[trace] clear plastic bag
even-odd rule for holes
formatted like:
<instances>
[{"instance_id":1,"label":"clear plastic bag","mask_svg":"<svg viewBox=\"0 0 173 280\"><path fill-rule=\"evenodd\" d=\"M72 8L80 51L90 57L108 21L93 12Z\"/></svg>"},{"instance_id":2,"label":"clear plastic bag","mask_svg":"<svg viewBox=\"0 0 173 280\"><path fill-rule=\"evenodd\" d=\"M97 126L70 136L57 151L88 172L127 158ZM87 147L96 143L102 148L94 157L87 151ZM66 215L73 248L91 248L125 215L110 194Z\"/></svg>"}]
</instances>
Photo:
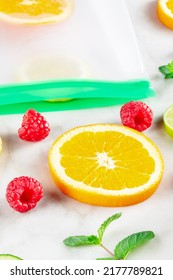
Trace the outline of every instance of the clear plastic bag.
<instances>
[{"instance_id":1,"label":"clear plastic bag","mask_svg":"<svg viewBox=\"0 0 173 280\"><path fill-rule=\"evenodd\" d=\"M75 5L73 14L67 19L59 23L35 26L13 25L1 22L0 25L1 47L0 56L0 96L0 109L1 113L19 113L25 111L27 107L31 107L31 103L37 110L46 111L77 109L112 105L122 103L127 100L146 98L155 95L149 81L141 59L134 32L126 6L123 0L120 1L110 0L105 1L101 0L75 0ZM68 61L66 69L68 73L64 75L58 74L56 79L56 74L59 70L53 74L51 79L51 72L56 59L62 69L63 61ZM37 60L38 69L37 74L31 75L28 70L28 66ZM46 101L53 98L58 99L69 99L65 102L48 102ZM47 78L44 74L42 79L38 74L44 69L49 69ZM70 66L72 70L77 67L75 75L69 71ZM45 62L50 60L49 67L46 68ZM71 58L72 66L68 64Z\"/></svg>"}]
</instances>

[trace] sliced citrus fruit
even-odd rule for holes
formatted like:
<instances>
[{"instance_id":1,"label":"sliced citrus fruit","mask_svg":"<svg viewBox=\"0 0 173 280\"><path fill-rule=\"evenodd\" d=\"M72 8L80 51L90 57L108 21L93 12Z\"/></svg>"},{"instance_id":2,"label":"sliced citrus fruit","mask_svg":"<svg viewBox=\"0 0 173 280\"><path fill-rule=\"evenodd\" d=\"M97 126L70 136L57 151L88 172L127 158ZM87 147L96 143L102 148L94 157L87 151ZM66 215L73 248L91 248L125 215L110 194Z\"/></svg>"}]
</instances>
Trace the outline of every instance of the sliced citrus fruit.
<instances>
[{"instance_id":1,"label":"sliced citrus fruit","mask_svg":"<svg viewBox=\"0 0 173 280\"><path fill-rule=\"evenodd\" d=\"M75 199L88 204L104 206L125 206L135 204L145 200L153 194L157 188L163 174L163 160L160 152L156 145L147 137L143 134L133 129L118 125L104 124L97 124L78 127L68 131L59 137L52 145L49 151L49 165L52 176L60 189L66 194Z\"/></svg>"},{"instance_id":2,"label":"sliced citrus fruit","mask_svg":"<svg viewBox=\"0 0 173 280\"><path fill-rule=\"evenodd\" d=\"M58 54L60 55L44 53L42 54L33 55L21 64L17 73L17 79L22 82L26 82L51 80L74 79L80 79L85 78L88 74L88 70L85 65L84 63L72 56L63 54Z\"/></svg>"},{"instance_id":3,"label":"sliced citrus fruit","mask_svg":"<svg viewBox=\"0 0 173 280\"><path fill-rule=\"evenodd\" d=\"M26 60L22 64L17 71L16 76L17 81L22 82L26 82L54 80L78 79L83 79L89 76L89 71L86 65L81 60L74 57L70 55L61 54L57 55L44 53L45 54L40 54L34 55ZM66 101L70 99L58 99L48 100L52 102L55 101Z\"/></svg>"},{"instance_id":4,"label":"sliced citrus fruit","mask_svg":"<svg viewBox=\"0 0 173 280\"><path fill-rule=\"evenodd\" d=\"M173 105L169 107L165 112L163 116L163 121L165 129L169 136L170 135L172 138L173 136Z\"/></svg>"},{"instance_id":5,"label":"sliced citrus fruit","mask_svg":"<svg viewBox=\"0 0 173 280\"><path fill-rule=\"evenodd\" d=\"M0 1L0 20L6 21L11 23L22 24L38 24L54 22L61 21L65 19L70 15L73 10L74 2L74 0L48 0L50 1L44 0L6 0L4 1Z\"/></svg>"},{"instance_id":6,"label":"sliced citrus fruit","mask_svg":"<svg viewBox=\"0 0 173 280\"><path fill-rule=\"evenodd\" d=\"M173 1L171 0L158 0L158 9L157 7L158 12L158 16L160 20L163 24L169 28L173 29Z\"/></svg>"},{"instance_id":7,"label":"sliced citrus fruit","mask_svg":"<svg viewBox=\"0 0 173 280\"><path fill-rule=\"evenodd\" d=\"M16 256L9 254L0 254L0 260L22 260L22 259Z\"/></svg>"}]
</instances>

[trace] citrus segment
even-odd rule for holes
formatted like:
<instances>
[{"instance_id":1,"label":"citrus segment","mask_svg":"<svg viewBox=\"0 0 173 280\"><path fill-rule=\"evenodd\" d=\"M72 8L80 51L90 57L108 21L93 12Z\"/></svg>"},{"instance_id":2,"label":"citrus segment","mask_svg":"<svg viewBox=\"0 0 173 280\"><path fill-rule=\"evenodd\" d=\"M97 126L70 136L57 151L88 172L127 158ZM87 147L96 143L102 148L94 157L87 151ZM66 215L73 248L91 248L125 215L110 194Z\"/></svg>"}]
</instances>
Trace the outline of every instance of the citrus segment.
<instances>
[{"instance_id":1,"label":"citrus segment","mask_svg":"<svg viewBox=\"0 0 173 280\"><path fill-rule=\"evenodd\" d=\"M165 112L163 116L163 121L166 132L172 137L173 137L173 105L169 107Z\"/></svg>"},{"instance_id":2,"label":"citrus segment","mask_svg":"<svg viewBox=\"0 0 173 280\"><path fill-rule=\"evenodd\" d=\"M56 21L60 21L68 17L71 13L73 9L74 0L48 0L50 1L44 0L7 0L5 1L0 1L0 20L3 20L14 23L35 24L54 22Z\"/></svg>"},{"instance_id":3,"label":"citrus segment","mask_svg":"<svg viewBox=\"0 0 173 280\"><path fill-rule=\"evenodd\" d=\"M173 1L171 0L158 0L158 6L157 10L158 12L158 16L160 20L163 24L169 28L173 29Z\"/></svg>"},{"instance_id":4,"label":"citrus segment","mask_svg":"<svg viewBox=\"0 0 173 280\"><path fill-rule=\"evenodd\" d=\"M95 205L106 206L122 206L134 204L144 200L154 193L163 175L163 162L161 154L155 144L149 139L141 133L127 127L118 125L101 124L99 125L89 125L78 127L66 132L55 141L52 145L49 152L49 163L51 174L60 189L66 194L79 201Z\"/></svg>"}]
</instances>

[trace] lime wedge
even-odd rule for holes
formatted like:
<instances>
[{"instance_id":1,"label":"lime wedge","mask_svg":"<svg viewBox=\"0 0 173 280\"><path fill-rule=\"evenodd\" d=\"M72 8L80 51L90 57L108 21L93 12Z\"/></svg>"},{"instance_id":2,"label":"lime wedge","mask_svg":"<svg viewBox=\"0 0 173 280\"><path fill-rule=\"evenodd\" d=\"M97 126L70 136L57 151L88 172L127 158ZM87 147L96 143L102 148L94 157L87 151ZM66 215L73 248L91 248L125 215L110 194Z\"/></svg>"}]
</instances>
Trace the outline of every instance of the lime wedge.
<instances>
[{"instance_id":1,"label":"lime wedge","mask_svg":"<svg viewBox=\"0 0 173 280\"><path fill-rule=\"evenodd\" d=\"M22 259L16 256L9 254L0 254L0 260L22 260Z\"/></svg>"},{"instance_id":2,"label":"lime wedge","mask_svg":"<svg viewBox=\"0 0 173 280\"><path fill-rule=\"evenodd\" d=\"M173 105L169 107L165 112L163 116L163 121L165 129L168 135L171 135L169 136L173 137Z\"/></svg>"}]
</instances>

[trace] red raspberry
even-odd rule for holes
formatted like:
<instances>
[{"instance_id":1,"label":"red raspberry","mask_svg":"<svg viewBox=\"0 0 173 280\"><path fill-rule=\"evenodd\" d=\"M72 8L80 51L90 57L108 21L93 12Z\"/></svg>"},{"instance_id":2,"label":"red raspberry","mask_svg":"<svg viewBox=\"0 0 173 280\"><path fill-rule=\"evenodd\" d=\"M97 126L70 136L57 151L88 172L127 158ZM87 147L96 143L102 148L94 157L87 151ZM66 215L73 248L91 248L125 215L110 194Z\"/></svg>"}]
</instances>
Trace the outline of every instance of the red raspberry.
<instances>
[{"instance_id":1,"label":"red raspberry","mask_svg":"<svg viewBox=\"0 0 173 280\"><path fill-rule=\"evenodd\" d=\"M121 120L123 125L137 130L139 131L143 131L150 127L152 123L153 117L153 113L150 107L146 104L140 101L132 101L125 104L121 107L120 114Z\"/></svg>"},{"instance_id":2,"label":"red raspberry","mask_svg":"<svg viewBox=\"0 0 173 280\"><path fill-rule=\"evenodd\" d=\"M6 198L10 206L17 211L22 212L26 212L34 208L39 200L43 197L43 188L41 184L35 179L27 176L23 176L15 178L8 184L6 191Z\"/></svg>"},{"instance_id":3,"label":"red raspberry","mask_svg":"<svg viewBox=\"0 0 173 280\"><path fill-rule=\"evenodd\" d=\"M33 142L42 140L48 136L50 131L49 125L43 116L38 112L32 109L30 109L24 114L21 128L18 130L18 134L20 138L27 141L31 141Z\"/></svg>"}]
</instances>

